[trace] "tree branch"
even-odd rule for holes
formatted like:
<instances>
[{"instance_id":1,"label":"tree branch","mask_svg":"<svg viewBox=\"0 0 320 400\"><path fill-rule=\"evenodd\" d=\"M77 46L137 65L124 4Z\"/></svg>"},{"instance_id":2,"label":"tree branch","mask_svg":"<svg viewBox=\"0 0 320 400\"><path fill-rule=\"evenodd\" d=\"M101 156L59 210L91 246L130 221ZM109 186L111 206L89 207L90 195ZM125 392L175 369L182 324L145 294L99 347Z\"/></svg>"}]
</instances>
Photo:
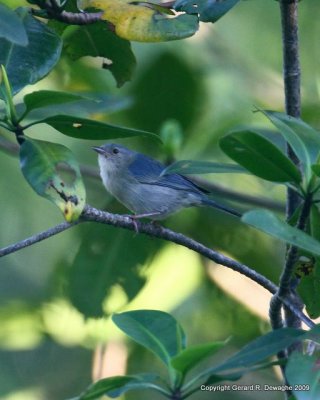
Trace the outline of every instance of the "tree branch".
<instances>
[{"instance_id":1,"label":"tree branch","mask_svg":"<svg viewBox=\"0 0 320 400\"><path fill-rule=\"evenodd\" d=\"M80 223L82 221L77 221L73 223L64 222L54 227L30 237L16 243L0 249L0 258L9 254L13 253L49 238L49 237L53 236L70 228Z\"/></svg>"},{"instance_id":2,"label":"tree branch","mask_svg":"<svg viewBox=\"0 0 320 400\"><path fill-rule=\"evenodd\" d=\"M84 210L79 221L72 223L65 222L45 231L7 247L0 249L0 257L7 255L44 240L80 223L87 222L96 222L135 231L137 225L139 233L144 234L178 244L190 249L207 258L215 262L225 266L246 276L254 281L274 295L278 291L278 287L265 277L249 267L219 253L190 238L180 233L175 232L169 229L149 223L138 221L133 222L132 218L128 216L113 214L99 210L87 205ZM298 309L293 306L288 299L279 299L300 319L310 328L316 325Z\"/></svg>"},{"instance_id":3,"label":"tree branch","mask_svg":"<svg viewBox=\"0 0 320 400\"><path fill-rule=\"evenodd\" d=\"M300 76L299 44L298 35L298 0L280 0L280 5L282 32L283 58L283 72L285 99L286 114L299 118L301 113ZM272 327L275 329L282 327L284 324L282 320L281 311L282 305L276 296L287 296L290 291L289 287L291 281L292 273L297 257L297 247L291 246L287 250L286 260L283 272L280 279L280 284L279 293L271 300L269 313ZM299 196L292 189L288 188L286 208L287 220L291 217L299 205L300 201ZM306 199L300 216L300 220L297 227L303 230L310 211L311 199ZM286 318L286 325L291 326L299 327L300 321L287 310L285 310ZM299 167L299 160L289 145L287 145L287 153L290 159ZM297 307L301 307L297 294L292 291L291 294Z\"/></svg>"}]
</instances>

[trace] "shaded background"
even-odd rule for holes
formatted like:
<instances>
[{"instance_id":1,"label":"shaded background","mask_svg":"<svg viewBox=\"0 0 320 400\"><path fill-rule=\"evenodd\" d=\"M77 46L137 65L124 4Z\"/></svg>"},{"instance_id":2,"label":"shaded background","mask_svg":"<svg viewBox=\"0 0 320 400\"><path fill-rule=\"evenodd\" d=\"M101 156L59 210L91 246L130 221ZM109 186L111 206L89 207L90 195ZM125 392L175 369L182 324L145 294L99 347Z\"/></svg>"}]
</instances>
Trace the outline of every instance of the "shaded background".
<instances>
[{"instance_id":1,"label":"shaded background","mask_svg":"<svg viewBox=\"0 0 320 400\"><path fill-rule=\"evenodd\" d=\"M210 263L186 249L154 239L109 227L88 223L2 259L0 265L0 398L6 400L53 400L70 398L80 393L92 379L126 372L161 371L162 367L152 355L123 337L108 318L111 313L132 309L158 309L172 313L184 327L191 345L232 337L230 344L215 358L220 360L269 329L267 318L269 295L261 288L235 273ZM277 1L243 0L229 13L214 25L202 24L199 32L192 39L162 44L132 44L139 65L132 81L118 90L109 72L98 69L102 61L86 59L74 63L64 56L55 70L36 86L24 90L50 89L70 91L98 91L111 95L106 113L95 113L95 118L159 133L168 132L183 133L181 144L173 155L178 159L228 161L218 146L218 139L238 126L252 125L269 130L271 125L258 113L253 113L254 105L283 112L282 64L279 7ZM276 282L280 271L284 248L281 244L242 224L234 218L211 209L188 209L166 220L164 224L249 265ZM61 222L62 217L55 207L35 194L22 177L17 158L0 152L0 247L8 245ZM302 77L302 112L306 121L319 129L319 45L320 27L318 21L320 6L317 0L300 2L300 22ZM223 186L243 193L285 202L284 187L259 180L249 175L219 174L204 177ZM38 126L29 130L31 137L63 143L72 149L81 164L97 167L96 156L90 147L101 143L67 138L52 129ZM126 212L124 208L107 195L99 180L84 176L89 204L115 212ZM149 140L134 138L118 141L164 161L169 159L165 149ZM280 399L283 395L273 392L215 393L216 399ZM276 384L278 379L274 371L269 370L246 376L239 384ZM142 399L151 394L138 392L126 395L127 399ZM198 392L191 399L212 399L212 393ZM280 138L270 131L269 136L281 146ZM244 210L252 206L233 203L234 207ZM11 5L25 5L24 1L7 1Z\"/></svg>"}]
</instances>

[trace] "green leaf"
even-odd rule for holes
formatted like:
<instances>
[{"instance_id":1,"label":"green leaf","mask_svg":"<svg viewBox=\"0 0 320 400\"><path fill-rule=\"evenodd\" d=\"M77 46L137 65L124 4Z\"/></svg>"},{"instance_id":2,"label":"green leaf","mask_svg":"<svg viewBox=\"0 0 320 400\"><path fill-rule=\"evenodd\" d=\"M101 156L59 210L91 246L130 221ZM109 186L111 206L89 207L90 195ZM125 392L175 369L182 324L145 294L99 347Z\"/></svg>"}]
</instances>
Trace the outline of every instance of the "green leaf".
<instances>
[{"instance_id":1,"label":"green leaf","mask_svg":"<svg viewBox=\"0 0 320 400\"><path fill-rule=\"evenodd\" d=\"M100 398L104 395L107 395L112 398L119 397L121 394L134 389L145 389L150 388L154 390L165 391L161 388L152 382L157 378L155 375L147 374L139 374L141 375L121 376L116 376L102 379L96 382L91 385L78 397L72 400L92 400Z\"/></svg>"},{"instance_id":2,"label":"green leaf","mask_svg":"<svg viewBox=\"0 0 320 400\"><path fill-rule=\"evenodd\" d=\"M285 370L285 374L289 384L292 386L292 390L297 400L315 400L320 398L320 387L319 383L320 377L319 356L315 354L312 356L298 352L293 352L290 356Z\"/></svg>"},{"instance_id":3,"label":"green leaf","mask_svg":"<svg viewBox=\"0 0 320 400\"><path fill-rule=\"evenodd\" d=\"M46 198L56 204L63 213L66 220L71 221L77 220L83 210L85 203L85 189L82 180L79 167L70 150L62 145L53 143L26 138L20 148L20 163L22 172L25 178L33 189L41 196ZM70 171L63 174L64 169Z\"/></svg>"},{"instance_id":4,"label":"green leaf","mask_svg":"<svg viewBox=\"0 0 320 400\"><path fill-rule=\"evenodd\" d=\"M320 177L320 166L319 164L315 164L311 166L312 170L316 176Z\"/></svg>"},{"instance_id":5,"label":"green leaf","mask_svg":"<svg viewBox=\"0 0 320 400\"><path fill-rule=\"evenodd\" d=\"M102 114L110 114L128 108L132 102L129 97L120 97L112 95L101 94L97 93L85 92L80 95L82 99L66 103L54 104L39 108L33 109L26 117L26 119L33 121L41 120L52 116L61 115L71 115L74 117L89 118L93 115ZM25 110L24 103L16 104L16 107L22 115Z\"/></svg>"},{"instance_id":6,"label":"green leaf","mask_svg":"<svg viewBox=\"0 0 320 400\"><path fill-rule=\"evenodd\" d=\"M155 383L155 381L160 380L159 376L155 374L138 374L131 377L137 378L136 379L126 383L126 384L119 388L107 391L106 395L111 398L115 398L120 396L125 393L132 390L151 389L159 392L166 395L167 398L170 394L170 392Z\"/></svg>"},{"instance_id":7,"label":"green leaf","mask_svg":"<svg viewBox=\"0 0 320 400\"><path fill-rule=\"evenodd\" d=\"M224 15L237 4L239 0L222 0L217 2L210 0L179 0L175 2L174 7L177 11L184 11L190 14L199 14L200 20L204 22L215 22L219 19Z\"/></svg>"},{"instance_id":8,"label":"green leaf","mask_svg":"<svg viewBox=\"0 0 320 400\"><path fill-rule=\"evenodd\" d=\"M163 123L160 128L160 136L163 142L163 152L168 160L174 159L176 155L181 149L184 138L183 132L181 124L177 120L173 119L166 119Z\"/></svg>"},{"instance_id":9,"label":"green leaf","mask_svg":"<svg viewBox=\"0 0 320 400\"><path fill-rule=\"evenodd\" d=\"M320 316L320 261L319 257L314 257L307 255L307 257L299 260L302 273L300 274L301 279L297 289L299 294L303 301L306 307L306 311L311 318L314 319ZM312 205L310 216L310 232L313 238L319 241L320 239L320 214L317 205Z\"/></svg>"},{"instance_id":10,"label":"green leaf","mask_svg":"<svg viewBox=\"0 0 320 400\"><path fill-rule=\"evenodd\" d=\"M65 135L80 139L97 140L106 140L120 138L139 136L145 136L158 141L161 142L161 139L155 134L140 130L118 126L98 121L65 115L55 115L36 122L36 124L42 123L46 123Z\"/></svg>"},{"instance_id":11,"label":"green leaf","mask_svg":"<svg viewBox=\"0 0 320 400\"><path fill-rule=\"evenodd\" d=\"M113 322L124 332L130 337L137 342L150 350L160 358L166 365L170 366L170 359L175 356L185 348L186 338L182 328L176 320L171 315L161 311L155 310L140 310L136 311L132 311L119 314L114 314L112 318Z\"/></svg>"},{"instance_id":12,"label":"green leaf","mask_svg":"<svg viewBox=\"0 0 320 400\"><path fill-rule=\"evenodd\" d=\"M171 360L171 365L177 370L182 373L184 377L188 371L193 368L199 363L208 357L212 355L218 351L226 345L226 341L222 342L217 342L198 345L186 348L181 352L173 358Z\"/></svg>"},{"instance_id":13,"label":"green leaf","mask_svg":"<svg viewBox=\"0 0 320 400\"><path fill-rule=\"evenodd\" d=\"M21 120L27 116L30 112L36 109L47 107L53 105L65 104L66 103L73 102L81 100L88 99L82 96L70 93L56 91L44 90L39 90L41 91L36 91L29 94L25 95L23 100L26 108L24 113L20 119Z\"/></svg>"},{"instance_id":14,"label":"green leaf","mask_svg":"<svg viewBox=\"0 0 320 400\"><path fill-rule=\"evenodd\" d=\"M320 303L319 299L320 293L320 277L316 276L315 272L310 273L312 274L302 277L300 282L298 286L298 293L302 300L305 305L307 314L313 319L320 317ZM319 265L317 265L317 269L319 270Z\"/></svg>"},{"instance_id":15,"label":"green leaf","mask_svg":"<svg viewBox=\"0 0 320 400\"><path fill-rule=\"evenodd\" d=\"M269 361L267 362L261 363L253 365L249 367L240 368L235 371L237 372L231 372L216 374L209 375L205 383L206 385L210 384L210 385L223 381L230 381L228 380L234 381L239 379L243 376L254 371L257 371L263 369L269 368L276 365L279 365L279 361Z\"/></svg>"},{"instance_id":16,"label":"green leaf","mask_svg":"<svg viewBox=\"0 0 320 400\"><path fill-rule=\"evenodd\" d=\"M286 182L292 182L299 183L301 180L301 176L299 171L295 165L275 146L269 141L253 131L244 130L246 131L235 131L224 137L220 141L220 147L228 156L255 175L266 180L283 183Z\"/></svg>"},{"instance_id":17,"label":"green leaf","mask_svg":"<svg viewBox=\"0 0 320 400\"><path fill-rule=\"evenodd\" d=\"M236 164L227 164L211 162L197 161L185 160L181 160L172 164L166 168L161 174L162 176L168 174L176 173L183 174L197 174L220 173L247 173L247 170Z\"/></svg>"},{"instance_id":18,"label":"green leaf","mask_svg":"<svg viewBox=\"0 0 320 400\"><path fill-rule=\"evenodd\" d=\"M21 46L26 46L28 43L28 37L24 26L21 20L16 13L5 5L0 2L0 38L4 38L8 41Z\"/></svg>"},{"instance_id":19,"label":"green leaf","mask_svg":"<svg viewBox=\"0 0 320 400\"><path fill-rule=\"evenodd\" d=\"M304 232L296 228L291 226L278 218L276 215L269 211L265 210L253 210L244 214L241 219L244 222L272 236L285 242L303 249L316 255L320 255L320 242L316 240Z\"/></svg>"},{"instance_id":20,"label":"green leaf","mask_svg":"<svg viewBox=\"0 0 320 400\"><path fill-rule=\"evenodd\" d=\"M234 355L225 361L207 371L208 372L215 373L233 370L240 368L246 368L260 363L269 357L277 353L281 350L298 341L305 333L305 331L292 328L282 328L268 333L258 338L251 342Z\"/></svg>"},{"instance_id":21,"label":"green leaf","mask_svg":"<svg viewBox=\"0 0 320 400\"><path fill-rule=\"evenodd\" d=\"M35 83L48 74L58 61L61 53L62 43L60 38L44 24L29 14L28 9L18 8L17 13L27 33L29 42L27 46L22 46L9 42L5 39L0 39L0 63L5 66L12 88L14 94L18 92L26 85Z\"/></svg>"},{"instance_id":22,"label":"green leaf","mask_svg":"<svg viewBox=\"0 0 320 400\"><path fill-rule=\"evenodd\" d=\"M139 292L143 287L146 281L142 273L142 266L146 265L148 262L161 247L152 239L142 235L138 235L133 238L131 232L123 230L115 230L102 224L93 224L91 225L85 225L80 227L80 236L81 244L71 265L65 273L64 278L66 282L66 293L74 306L87 317L103 317L110 310L105 310L103 307L104 302L108 299L114 287L120 287L123 291L128 301L131 301ZM124 250L128 254L123 258Z\"/></svg>"},{"instance_id":23,"label":"green leaf","mask_svg":"<svg viewBox=\"0 0 320 400\"><path fill-rule=\"evenodd\" d=\"M320 142L319 133L301 120L290 116L286 114L267 110L260 110L278 129L287 142L288 142L297 156L304 166L304 169L308 179L311 164L315 162L319 154Z\"/></svg>"},{"instance_id":24,"label":"green leaf","mask_svg":"<svg viewBox=\"0 0 320 400\"><path fill-rule=\"evenodd\" d=\"M121 87L125 82L130 81L136 66L136 59L131 49L131 45L129 41L122 39L110 30L105 22L98 22L94 24L84 26L68 28L64 34L65 48L68 55L75 60L85 56L100 57L107 58L111 63L104 63L104 68L109 70L115 78L118 87Z\"/></svg>"}]
</instances>

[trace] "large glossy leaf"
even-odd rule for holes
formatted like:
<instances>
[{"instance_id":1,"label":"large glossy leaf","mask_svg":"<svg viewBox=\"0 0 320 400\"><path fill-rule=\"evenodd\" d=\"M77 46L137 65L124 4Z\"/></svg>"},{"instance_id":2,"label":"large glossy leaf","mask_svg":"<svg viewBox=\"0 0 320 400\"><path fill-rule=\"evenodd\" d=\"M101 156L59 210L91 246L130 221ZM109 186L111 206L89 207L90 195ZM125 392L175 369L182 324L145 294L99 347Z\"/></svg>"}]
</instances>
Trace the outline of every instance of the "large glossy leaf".
<instances>
[{"instance_id":1,"label":"large glossy leaf","mask_svg":"<svg viewBox=\"0 0 320 400\"><path fill-rule=\"evenodd\" d=\"M47 105L44 107L32 109L26 116L26 119L30 121L35 121L58 115L71 115L74 117L89 118L94 115L101 114L108 114L128 108L132 104L132 100L128 97L123 97L100 93L92 93L90 92L81 94L81 99L79 100L71 101L67 103L63 103ZM19 115L23 115L25 111L25 107L23 103L20 103L15 106Z\"/></svg>"},{"instance_id":2,"label":"large glossy leaf","mask_svg":"<svg viewBox=\"0 0 320 400\"><path fill-rule=\"evenodd\" d=\"M173 358L171 360L171 365L177 370L182 373L183 376L191 369L197 366L197 364L204 360L206 358L212 355L218 351L226 345L226 341L222 342L217 342L198 345L192 346L185 349Z\"/></svg>"},{"instance_id":3,"label":"large glossy leaf","mask_svg":"<svg viewBox=\"0 0 320 400\"><path fill-rule=\"evenodd\" d=\"M168 15L168 10L158 5L152 5L152 2L145 3L141 2L133 2L130 0L105 0L102 2L98 0L87 0L85 4L105 11L102 18L112 23L115 27L115 31L118 36L131 41L152 42L158 42L182 39L193 35L198 29L198 17L195 15L182 14L176 16L172 15Z\"/></svg>"},{"instance_id":4,"label":"large glossy leaf","mask_svg":"<svg viewBox=\"0 0 320 400\"><path fill-rule=\"evenodd\" d=\"M20 159L21 169L25 178L34 190L41 196L46 198L56 204L63 213L66 220L71 222L79 218L85 204L85 191L80 172L79 167L70 150L62 145L48 142L31 139L27 138L20 147ZM62 174L62 167L68 168L71 174Z\"/></svg>"},{"instance_id":5,"label":"large glossy leaf","mask_svg":"<svg viewBox=\"0 0 320 400\"><path fill-rule=\"evenodd\" d=\"M21 46L26 46L28 43L28 37L24 26L21 20L16 13L16 12L7 7L5 4L0 3L0 38L6 39L8 41Z\"/></svg>"},{"instance_id":6,"label":"large glossy leaf","mask_svg":"<svg viewBox=\"0 0 320 400\"><path fill-rule=\"evenodd\" d=\"M5 66L13 92L16 93L21 90L24 86L37 82L50 72L59 59L62 47L62 43L60 38L44 24L32 16L26 9L21 8L17 10L17 14L26 31L29 41L27 46L21 46L0 37L0 63Z\"/></svg>"},{"instance_id":7,"label":"large glossy leaf","mask_svg":"<svg viewBox=\"0 0 320 400\"><path fill-rule=\"evenodd\" d=\"M117 287L121 289L129 302L140 292L146 282L140 269L147 264L151 259L159 248L159 244L150 238L140 235L133 237L132 233L124 230L115 230L114 228L103 225L95 224L92 225L82 226L80 230L81 244L71 265L66 272L66 293L75 307L87 317L101 317L109 311L103 308L103 304L111 293L113 288ZM126 256L122 256L125 252Z\"/></svg>"},{"instance_id":8,"label":"large glossy leaf","mask_svg":"<svg viewBox=\"0 0 320 400\"><path fill-rule=\"evenodd\" d=\"M265 110L261 110L278 129L281 134L290 145L297 156L304 166L305 171L308 179L309 175L311 164L315 162L318 156L320 147L320 142L319 133L301 120L287 115L288 114Z\"/></svg>"},{"instance_id":9,"label":"large glossy leaf","mask_svg":"<svg viewBox=\"0 0 320 400\"><path fill-rule=\"evenodd\" d=\"M64 115L55 115L36 122L37 123L45 123L51 126L65 135L80 139L97 140L106 140L120 138L139 136L145 136L158 141L162 140L155 134L140 130L125 127L117 126L102 122L93 120Z\"/></svg>"},{"instance_id":10,"label":"large glossy leaf","mask_svg":"<svg viewBox=\"0 0 320 400\"><path fill-rule=\"evenodd\" d=\"M170 366L170 359L175 356L185 348L186 342L186 338L182 328L176 320L171 315L161 311L155 310L140 310L136 311L132 311L119 314L114 314L112 318L115 324L130 337L137 342L150 350L160 358L166 365Z\"/></svg>"},{"instance_id":11,"label":"large glossy leaf","mask_svg":"<svg viewBox=\"0 0 320 400\"><path fill-rule=\"evenodd\" d=\"M257 176L264 179L275 182L292 182L299 183L301 179L300 173L296 166L275 146L269 141L260 135L252 131L244 130L246 131L238 131L231 133L220 140L220 145L223 151L232 159Z\"/></svg>"},{"instance_id":12,"label":"large glossy leaf","mask_svg":"<svg viewBox=\"0 0 320 400\"><path fill-rule=\"evenodd\" d=\"M64 39L66 51L72 59L76 60L84 56L101 57L110 60L104 64L104 68L109 69L116 81L119 88L126 82L130 80L135 69L136 64L136 60L131 48L130 42L119 37L109 29L105 22L99 22L94 24L73 28L68 28L64 35Z\"/></svg>"},{"instance_id":13,"label":"large glossy leaf","mask_svg":"<svg viewBox=\"0 0 320 400\"><path fill-rule=\"evenodd\" d=\"M141 375L121 376L115 376L108 378L102 379L96 382L91 385L79 396L72 400L89 400L100 399L102 395L107 395L112 398L118 397L122 394L130 390L139 389L150 389L163 391L163 389L156 385L153 381L157 378L153 375L148 374L139 374Z\"/></svg>"},{"instance_id":14,"label":"large glossy leaf","mask_svg":"<svg viewBox=\"0 0 320 400\"><path fill-rule=\"evenodd\" d=\"M197 161L185 160L181 160L174 163L169 166L162 172L161 176L168 174L174 173L185 174L197 174L220 173L247 173L248 171L242 167L236 164L226 164L213 162Z\"/></svg>"},{"instance_id":15,"label":"large glossy leaf","mask_svg":"<svg viewBox=\"0 0 320 400\"><path fill-rule=\"evenodd\" d=\"M289 384L292 386L292 390L297 400L316 400L320 398L320 386L319 382L320 378L319 357L315 354L312 356L298 352L293 352L290 356L285 370L285 374Z\"/></svg>"},{"instance_id":16,"label":"large glossy leaf","mask_svg":"<svg viewBox=\"0 0 320 400\"><path fill-rule=\"evenodd\" d=\"M260 209L262 210L254 210L246 213L241 217L242 221L272 236L285 242L298 247L316 255L320 256L320 242L304 232L294 227L279 219L276 215L269 211Z\"/></svg>"},{"instance_id":17,"label":"large glossy leaf","mask_svg":"<svg viewBox=\"0 0 320 400\"><path fill-rule=\"evenodd\" d=\"M215 22L223 16L239 2L239 0L222 0L218 1L206 0L177 0L174 5L174 8L179 11L184 11L190 14L199 14L200 21L207 22Z\"/></svg>"},{"instance_id":18,"label":"large glossy leaf","mask_svg":"<svg viewBox=\"0 0 320 400\"><path fill-rule=\"evenodd\" d=\"M86 99L85 97L78 95L70 93L55 91L45 90L36 91L25 95L23 100L26 108L24 113L21 119L25 117L32 111L36 109L47 107L53 105L65 104L66 103L73 102Z\"/></svg>"}]
</instances>

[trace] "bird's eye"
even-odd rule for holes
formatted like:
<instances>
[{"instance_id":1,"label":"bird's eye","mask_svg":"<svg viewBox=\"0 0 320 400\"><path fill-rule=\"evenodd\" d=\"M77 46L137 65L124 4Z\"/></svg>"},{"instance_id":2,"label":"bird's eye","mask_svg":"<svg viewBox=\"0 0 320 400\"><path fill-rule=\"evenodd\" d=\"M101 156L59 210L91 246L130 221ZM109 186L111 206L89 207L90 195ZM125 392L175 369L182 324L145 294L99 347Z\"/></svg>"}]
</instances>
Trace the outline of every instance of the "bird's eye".
<instances>
[{"instance_id":1,"label":"bird's eye","mask_svg":"<svg viewBox=\"0 0 320 400\"><path fill-rule=\"evenodd\" d=\"M115 148L112 150L113 154L118 154L119 153L119 149L117 148Z\"/></svg>"}]
</instances>

